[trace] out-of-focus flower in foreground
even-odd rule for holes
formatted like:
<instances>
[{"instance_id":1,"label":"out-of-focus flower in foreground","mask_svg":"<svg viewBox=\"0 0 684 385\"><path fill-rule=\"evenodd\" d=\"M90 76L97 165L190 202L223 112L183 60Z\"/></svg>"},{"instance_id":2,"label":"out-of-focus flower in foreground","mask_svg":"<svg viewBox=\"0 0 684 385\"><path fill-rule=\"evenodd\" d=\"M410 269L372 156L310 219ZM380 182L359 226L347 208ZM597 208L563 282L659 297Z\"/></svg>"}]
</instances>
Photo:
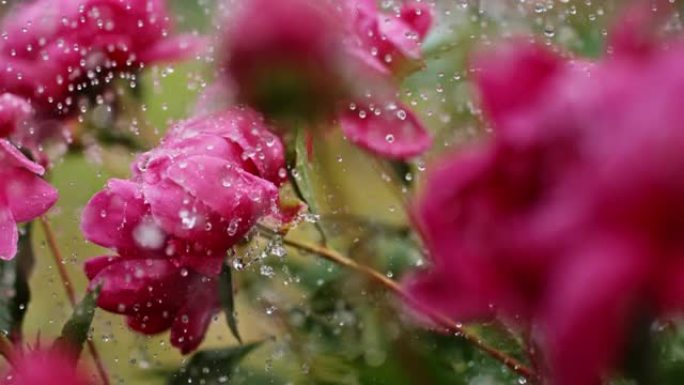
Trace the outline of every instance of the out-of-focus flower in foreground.
<instances>
[{"instance_id":1,"label":"out-of-focus flower in foreground","mask_svg":"<svg viewBox=\"0 0 684 385\"><path fill-rule=\"evenodd\" d=\"M347 1L339 2L300 0L254 0L237 2L236 11L227 19L222 61L228 83L234 90L238 101L254 107L284 125L324 126L338 121L349 140L370 151L385 157L402 159L419 155L431 145L431 137L411 109L397 100L397 80L421 60L420 44L431 26L431 10L424 3L406 2L396 13L382 13L372 1Z\"/></svg>"},{"instance_id":2,"label":"out-of-focus flower in foreground","mask_svg":"<svg viewBox=\"0 0 684 385\"><path fill-rule=\"evenodd\" d=\"M684 43L671 40L665 50L653 41L648 49L635 49L622 35L611 56L592 64L570 61L530 43L513 43L480 56L474 64L484 110L495 132L493 138L442 161L433 171L413 213L432 257L432 268L409 279L407 284L417 302L465 322L497 317L529 331L542 350L546 361L538 363L543 373L555 385L596 385L620 368L632 329L645 317L667 317L684 312L684 186L684 109Z\"/></svg>"},{"instance_id":3,"label":"out-of-focus flower in foreground","mask_svg":"<svg viewBox=\"0 0 684 385\"><path fill-rule=\"evenodd\" d=\"M171 328L172 344L186 353L195 349L201 341L212 317L218 310L217 278L228 250L243 238L261 217L278 214L278 187L283 180L284 152L281 141L268 130L260 116L249 109L233 108L221 113L185 121L172 128L159 147L140 156L134 165L132 180L111 180L105 189L94 196L83 211L82 228L87 240L116 251L117 256L96 258L87 263L86 271L93 288L102 284L98 305L106 310L126 315L130 326L135 330L150 334Z\"/></svg>"},{"instance_id":4,"label":"out-of-focus flower in foreground","mask_svg":"<svg viewBox=\"0 0 684 385\"><path fill-rule=\"evenodd\" d=\"M82 96L94 97L119 75L129 73L133 76L144 67L157 62L180 59L196 51L200 42L196 37L173 34L172 22L164 0L35 0L19 5L3 18L2 24L3 38L0 42L0 91L14 93L28 99L41 117L46 118L70 116L79 113Z\"/></svg>"},{"instance_id":5,"label":"out-of-focus flower in foreground","mask_svg":"<svg viewBox=\"0 0 684 385\"><path fill-rule=\"evenodd\" d=\"M92 379L91 375L84 371L76 368L76 363L71 360L69 355L63 353L57 350L38 350L29 352L24 355L18 356L11 369L7 370L0 379L0 384L5 385L56 385L60 384L79 385L92 385L95 383Z\"/></svg>"}]
</instances>

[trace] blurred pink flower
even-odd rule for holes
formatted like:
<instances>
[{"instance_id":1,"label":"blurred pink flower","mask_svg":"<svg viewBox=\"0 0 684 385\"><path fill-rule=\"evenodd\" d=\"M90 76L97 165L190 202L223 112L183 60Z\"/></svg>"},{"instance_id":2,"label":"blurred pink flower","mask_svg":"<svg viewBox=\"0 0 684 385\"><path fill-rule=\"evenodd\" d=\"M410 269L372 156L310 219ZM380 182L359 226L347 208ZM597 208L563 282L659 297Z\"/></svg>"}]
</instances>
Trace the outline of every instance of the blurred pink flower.
<instances>
[{"instance_id":1,"label":"blurred pink flower","mask_svg":"<svg viewBox=\"0 0 684 385\"><path fill-rule=\"evenodd\" d=\"M417 203L413 214L431 255L432 267L409 278L407 284L417 302L445 313L463 322L498 317L528 330L544 352L543 372L554 385L599 385L604 377L619 369L632 329L645 317L667 317L684 312L684 205L681 200L684 193L684 110L680 107L684 96L684 43L672 40L664 51L653 41L650 49L635 49L622 38L622 48L594 64L565 59L541 47L518 41L481 56L473 63L484 109L495 136L443 161L430 173L423 197Z\"/></svg>"},{"instance_id":2,"label":"blurred pink flower","mask_svg":"<svg viewBox=\"0 0 684 385\"><path fill-rule=\"evenodd\" d=\"M126 315L130 327L140 332L151 334L171 329L171 342L185 354L195 349L201 341L212 317L218 310L217 278L229 249L242 239L261 217L278 214L278 186L283 182L284 150L279 139L268 130L259 115L248 109L233 108L223 112L182 122L172 128L159 147L141 156L135 163L132 181L110 179L106 189L93 196L83 212L82 229L87 240L115 251L119 256L94 258L85 265L92 288L103 285L97 304L106 310Z\"/></svg>"},{"instance_id":3,"label":"blurred pink flower","mask_svg":"<svg viewBox=\"0 0 684 385\"><path fill-rule=\"evenodd\" d=\"M69 359L69 355L63 353L57 350L38 350L29 352L19 357L10 369L5 372L0 379L0 384L5 385L55 385L59 384L80 385L94 385L91 374L76 368L76 363Z\"/></svg>"},{"instance_id":4,"label":"blurred pink flower","mask_svg":"<svg viewBox=\"0 0 684 385\"><path fill-rule=\"evenodd\" d=\"M383 14L372 1L349 0L339 3L324 1L298 0L255 0L239 2L237 11L226 23L225 44L223 62L229 84L234 87L237 99L263 111L268 116L286 124L304 124L315 126L338 121L349 140L370 151L385 157L402 159L419 155L431 145L431 137L416 115L397 100L397 77L401 77L421 59L420 45L431 24L431 11L424 3L406 2L396 14Z\"/></svg>"},{"instance_id":5,"label":"blurred pink flower","mask_svg":"<svg viewBox=\"0 0 684 385\"><path fill-rule=\"evenodd\" d=\"M0 178L1 182L0 187L0 259L8 260L14 258L17 251L18 234L17 223L27 222L45 213L56 201L58 196L57 191L40 177L44 172L43 167L29 160L7 140L0 138Z\"/></svg>"},{"instance_id":6,"label":"blurred pink flower","mask_svg":"<svg viewBox=\"0 0 684 385\"><path fill-rule=\"evenodd\" d=\"M225 24L225 68L233 84L237 89L239 99L259 109L269 116L304 118L326 116L332 112L337 101L347 94L345 76L346 71L343 51L344 31L339 12L332 1L290 0L244 0L236 2L235 8Z\"/></svg>"},{"instance_id":7,"label":"blurred pink flower","mask_svg":"<svg viewBox=\"0 0 684 385\"><path fill-rule=\"evenodd\" d=\"M180 59L196 51L200 43L199 38L182 35L173 35L172 21L164 0L34 0L18 6L5 16L2 22L3 38L0 42L0 54L3 64L0 73L0 90L17 94L30 100L39 115L46 117L60 117L79 113L79 97L85 94L94 95L122 73L137 71L148 65L161 61Z\"/></svg>"}]
</instances>

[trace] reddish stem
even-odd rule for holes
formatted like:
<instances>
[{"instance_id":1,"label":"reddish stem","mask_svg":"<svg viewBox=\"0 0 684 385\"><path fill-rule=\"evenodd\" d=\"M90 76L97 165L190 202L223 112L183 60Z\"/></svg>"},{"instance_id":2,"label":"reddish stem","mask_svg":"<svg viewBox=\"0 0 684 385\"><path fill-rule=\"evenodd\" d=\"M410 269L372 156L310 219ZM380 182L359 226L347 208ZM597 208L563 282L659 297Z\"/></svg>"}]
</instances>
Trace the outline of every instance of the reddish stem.
<instances>
[{"instance_id":1,"label":"reddish stem","mask_svg":"<svg viewBox=\"0 0 684 385\"><path fill-rule=\"evenodd\" d=\"M72 309L76 307L76 297L73 284L64 265L64 261L57 242L55 234L48 220L45 216L41 216L39 219L45 234L48 246L54 259L62 284L65 290ZM87 343L89 351L95 363L98 372L102 380L103 385L110 385L108 374L97 349L93 341L88 338Z\"/></svg>"},{"instance_id":2,"label":"reddish stem","mask_svg":"<svg viewBox=\"0 0 684 385\"><path fill-rule=\"evenodd\" d=\"M535 374L533 370L522 363L515 358L489 345L478 336L443 314L438 312L433 309L425 307L415 301L397 282L368 266L360 264L355 261L340 254L333 250L324 247L284 238L283 243L291 247L321 256L325 259L363 274L378 284L390 290L400 297L415 305L425 313L431 320L451 333L461 337L480 350L484 352L493 358L501 362L511 370L531 381L535 379Z\"/></svg>"}]
</instances>

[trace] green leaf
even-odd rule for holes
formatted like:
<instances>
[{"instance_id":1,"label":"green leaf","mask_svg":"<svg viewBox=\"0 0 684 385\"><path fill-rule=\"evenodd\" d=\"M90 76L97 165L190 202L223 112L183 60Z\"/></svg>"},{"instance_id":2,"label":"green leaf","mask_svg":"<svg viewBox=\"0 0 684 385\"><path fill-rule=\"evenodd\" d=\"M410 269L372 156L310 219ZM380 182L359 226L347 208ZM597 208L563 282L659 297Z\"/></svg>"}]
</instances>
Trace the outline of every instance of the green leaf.
<instances>
[{"instance_id":1,"label":"green leaf","mask_svg":"<svg viewBox=\"0 0 684 385\"><path fill-rule=\"evenodd\" d=\"M225 313L227 324L232 334L241 344L243 343L238 329L234 301L234 295L232 279L232 270L228 264L224 263L220 278L219 287L219 293L222 307Z\"/></svg>"},{"instance_id":2,"label":"green leaf","mask_svg":"<svg viewBox=\"0 0 684 385\"><path fill-rule=\"evenodd\" d=\"M18 254L14 259L9 261L0 261L0 330L4 333L14 342L21 341L22 335L22 326L24 318L30 298L30 291L28 282L34 263L34 254L31 242L31 231L32 225L28 224L25 228L25 232L19 237Z\"/></svg>"},{"instance_id":3,"label":"green leaf","mask_svg":"<svg viewBox=\"0 0 684 385\"><path fill-rule=\"evenodd\" d=\"M230 384L230 379L235 368L241 361L246 356L255 349L263 342L256 342L250 344L233 347L200 351L193 356L185 365L169 377L167 381L167 385L182 385L193 384L216 385L225 385Z\"/></svg>"},{"instance_id":4,"label":"green leaf","mask_svg":"<svg viewBox=\"0 0 684 385\"><path fill-rule=\"evenodd\" d=\"M319 207L316 200L314 190L312 176L311 174L312 170L311 164L308 160L308 154L306 140L306 129L300 128L296 132L294 162L291 161L290 167L293 171L292 181L297 195L301 199L307 204L310 212L315 215L320 215ZM320 221L316 221L315 225L319 233L324 244L328 241Z\"/></svg>"},{"instance_id":5,"label":"green leaf","mask_svg":"<svg viewBox=\"0 0 684 385\"><path fill-rule=\"evenodd\" d=\"M75 360L77 360L87 339L93 319L96 307L96 301L99 289L93 291L89 291L81 302L77 304L71 317L63 327L61 335L55 342L54 347L61 349L73 355Z\"/></svg>"},{"instance_id":6,"label":"green leaf","mask_svg":"<svg viewBox=\"0 0 684 385\"><path fill-rule=\"evenodd\" d=\"M306 142L306 131L303 129L298 129L295 144L295 157L294 170L296 171L296 175L294 178L297 191L300 196L307 204L311 212L318 215L319 210L313 189L313 184L311 174L311 166L308 160L308 154Z\"/></svg>"}]
</instances>

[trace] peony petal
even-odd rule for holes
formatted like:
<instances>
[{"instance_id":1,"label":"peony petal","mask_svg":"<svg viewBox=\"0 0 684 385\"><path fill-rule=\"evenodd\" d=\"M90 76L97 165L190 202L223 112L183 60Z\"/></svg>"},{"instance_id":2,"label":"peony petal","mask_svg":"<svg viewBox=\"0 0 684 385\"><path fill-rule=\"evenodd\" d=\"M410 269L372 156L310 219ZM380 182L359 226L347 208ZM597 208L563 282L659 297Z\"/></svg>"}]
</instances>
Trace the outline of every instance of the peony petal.
<instances>
[{"instance_id":1,"label":"peony petal","mask_svg":"<svg viewBox=\"0 0 684 385\"><path fill-rule=\"evenodd\" d=\"M542 96L543 92L547 91L547 86L559 69L563 68L565 62L562 58L542 46L525 42L511 42L492 51L483 53L476 57L473 68L475 72L475 80L481 95L483 108L496 125L500 126L505 117L522 109L532 107Z\"/></svg>"},{"instance_id":2,"label":"peony petal","mask_svg":"<svg viewBox=\"0 0 684 385\"><path fill-rule=\"evenodd\" d=\"M263 215L271 206L277 196L277 188L271 183L245 172L229 163L217 158L202 156L196 156L174 164L168 168L168 177L218 214L225 218L234 218L238 212L247 212L257 216Z\"/></svg>"},{"instance_id":3,"label":"peony petal","mask_svg":"<svg viewBox=\"0 0 684 385\"><path fill-rule=\"evenodd\" d=\"M639 303L636 294L643 286L648 269L643 265L648 261L635 253L639 249L626 242L605 241L601 242L588 242L586 250L571 257L566 266L559 266L557 277L550 277L551 286L540 324L546 327L542 347L548 358L554 385L601 385L603 376L611 374L621 362L628 332L636 320L631 312Z\"/></svg>"},{"instance_id":4,"label":"peony petal","mask_svg":"<svg viewBox=\"0 0 684 385\"><path fill-rule=\"evenodd\" d=\"M183 275L182 270L169 261L157 259L138 259L136 260L122 260L105 268L91 280L89 287L93 289L100 286L100 293L97 300L98 306L108 311L121 314L134 315L144 312L171 310L177 309L184 301L187 289L188 281Z\"/></svg>"},{"instance_id":5,"label":"peony petal","mask_svg":"<svg viewBox=\"0 0 684 385\"><path fill-rule=\"evenodd\" d=\"M142 197L139 185L129 181L117 179L111 179L105 189L94 196L86 206L82 214L81 229L86 239L101 246L118 250L134 250L145 251L135 240L136 232L149 211Z\"/></svg>"},{"instance_id":6,"label":"peony petal","mask_svg":"<svg viewBox=\"0 0 684 385\"><path fill-rule=\"evenodd\" d=\"M38 176L24 169L18 168L3 171L0 169L0 178L5 180L5 184L0 190L3 190L8 204L14 218L18 222L24 222L29 221L43 214L54 205L58 197L58 193L55 188Z\"/></svg>"},{"instance_id":7,"label":"peony petal","mask_svg":"<svg viewBox=\"0 0 684 385\"><path fill-rule=\"evenodd\" d=\"M2 196L0 196L0 259L5 260L9 260L13 259L17 252L18 232L16 223L8 206L2 201Z\"/></svg>"},{"instance_id":8,"label":"peony petal","mask_svg":"<svg viewBox=\"0 0 684 385\"><path fill-rule=\"evenodd\" d=\"M484 292L478 292L467 286L457 274L452 274L448 269L437 266L434 271L415 274L404 281L404 285L410 295L409 305L419 314L437 311L461 322L466 322L476 320L491 320L494 315L494 308L490 306L491 296L486 296Z\"/></svg>"},{"instance_id":9,"label":"peony petal","mask_svg":"<svg viewBox=\"0 0 684 385\"><path fill-rule=\"evenodd\" d=\"M120 262L121 258L117 256L99 256L87 260L84 265L84 271L88 279L91 280L95 278L100 272L112 264Z\"/></svg>"},{"instance_id":10,"label":"peony petal","mask_svg":"<svg viewBox=\"0 0 684 385\"><path fill-rule=\"evenodd\" d=\"M36 175L43 175L44 171L44 168L38 164L31 161L25 156L8 141L4 139L0 139L0 164L4 168L14 167L18 168L22 168Z\"/></svg>"},{"instance_id":11,"label":"peony petal","mask_svg":"<svg viewBox=\"0 0 684 385\"><path fill-rule=\"evenodd\" d=\"M345 134L350 141L367 150L389 158L404 159L419 155L431 147L432 140L430 135L414 113L404 105L397 103L392 103L384 107L370 108L366 106L358 106L354 109L345 109L340 116L340 124Z\"/></svg>"},{"instance_id":12,"label":"peony petal","mask_svg":"<svg viewBox=\"0 0 684 385\"><path fill-rule=\"evenodd\" d=\"M420 41L416 39L415 32L412 27L399 18L382 16L378 22L378 29L379 35L376 39L375 48L379 49L378 56L379 60L386 61L390 60L393 62L402 59L417 60L421 59L421 50Z\"/></svg>"},{"instance_id":13,"label":"peony petal","mask_svg":"<svg viewBox=\"0 0 684 385\"><path fill-rule=\"evenodd\" d=\"M218 288L215 280L209 280L202 277L195 283L191 289L185 306L179 310L171 328L171 341L172 345L180 349L183 355L195 350L203 340L212 318L218 312Z\"/></svg>"},{"instance_id":14,"label":"peony petal","mask_svg":"<svg viewBox=\"0 0 684 385\"><path fill-rule=\"evenodd\" d=\"M174 319L173 315L168 312L162 312L156 312L142 313L126 317L127 325L132 329L138 332L148 335L154 335L165 331L172 327Z\"/></svg>"},{"instance_id":15,"label":"peony petal","mask_svg":"<svg viewBox=\"0 0 684 385\"><path fill-rule=\"evenodd\" d=\"M201 244L205 247L211 249L216 248L227 243L225 231L217 231L228 225L223 223L222 218L214 212L202 202L190 194L180 186L171 180L165 179L158 183L150 184L143 184L143 192L146 200L150 206L155 223L160 226L163 231L185 241L189 241ZM178 249L174 253L183 251Z\"/></svg>"},{"instance_id":16,"label":"peony petal","mask_svg":"<svg viewBox=\"0 0 684 385\"><path fill-rule=\"evenodd\" d=\"M5 137L14 132L18 124L29 117L32 111L30 104L24 99L8 93L0 94L0 138Z\"/></svg>"},{"instance_id":17,"label":"peony petal","mask_svg":"<svg viewBox=\"0 0 684 385\"><path fill-rule=\"evenodd\" d=\"M141 53L140 60L145 63L171 62L191 58L192 56L199 55L208 47L209 43L208 38L196 36L189 34L184 34L164 39L146 51Z\"/></svg>"},{"instance_id":18,"label":"peony petal","mask_svg":"<svg viewBox=\"0 0 684 385\"><path fill-rule=\"evenodd\" d=\"M433 19L434 17L432 9L428 3L412 1L401 6L400 15L401 20L408 24L417 33L421 40L424 40L433 24Z\"/></svg>"}]
</instances>

